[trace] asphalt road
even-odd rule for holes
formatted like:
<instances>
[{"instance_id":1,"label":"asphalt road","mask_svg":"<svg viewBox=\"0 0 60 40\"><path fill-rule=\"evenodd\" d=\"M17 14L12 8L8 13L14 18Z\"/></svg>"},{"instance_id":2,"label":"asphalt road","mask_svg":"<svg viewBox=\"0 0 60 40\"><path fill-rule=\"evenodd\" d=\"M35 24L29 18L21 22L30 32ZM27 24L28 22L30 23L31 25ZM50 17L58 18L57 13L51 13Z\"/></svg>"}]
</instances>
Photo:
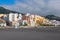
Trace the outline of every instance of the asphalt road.
<instances>
[{"instance_id":1,"label":"asphalt road","mask_svg":"<svg viewBox=\"0 0 60 40\"><path fill-rule=\"evenodd\" d=\"M5 32L1 31L0 34L0 40L60 40L60 33L48 32L16 32L18 31L14 32L16 31L9 32L3 31Z\"/></svg>"},{"instance_id":2,"label":"asphalt road","mask_svg":"<svg viewBox=\"0 0 60 40\"><path fill-rule=\"evenodd\" d=\"M32 29L34 28L30 29L23 29L17 28L19 29L12 28L4 29L0 29L0 40L60 40L60 27L54 27L56 28L50 27L52 28L48 27L45 27L47 28L36 28Z\"/></svg>"}]
</instances>

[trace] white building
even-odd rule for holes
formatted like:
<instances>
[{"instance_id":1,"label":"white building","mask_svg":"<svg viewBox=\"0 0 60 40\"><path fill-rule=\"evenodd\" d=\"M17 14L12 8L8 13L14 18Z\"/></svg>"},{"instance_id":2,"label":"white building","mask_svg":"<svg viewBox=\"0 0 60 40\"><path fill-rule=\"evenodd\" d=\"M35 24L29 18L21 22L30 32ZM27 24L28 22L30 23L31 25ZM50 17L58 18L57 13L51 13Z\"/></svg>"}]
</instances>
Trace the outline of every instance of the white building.
<instances>
[{"instance_id":1,"label":"white building","mask_svg":"<svg viewBox=\"0 0 60 40\"><path fill-rule=\"evenodd\" d=\"M32 19L35 18L35 15L31 15L30 18L30 24L31 26L35 26L35 21Z\"/></svg>"},{"instance_id":2,"label":"white building","mask_svg":"<svg viewBox=\"0 0 60 40\"><path fill-rule=\"evenodd\" d=\"M19 14L19 20L23 19L22 18L22 14Z\"/></svg>"},{"instance_id":3,"label":"white building","mask_svg":"<svg viewBox=\"0 0 60 40\"><path fill-rule=\"evenodd\" d=\"M19 28L19 23L20 22L16 21L15 26L15 28Z\"/></svg>"},{"instance_id":4,"label":"white building","mask_svg":"<svg viewBox=\"0 0 60 40\"><path fill-rule=\"evenodd\" d=\"M31 20L30 19L30 24L31 26L35 26L35 21Z\"/></svg>"},{"instance_id":5,"label":"white building","mask_svg":"<svg viewBox=\"0 0 60 40\"><path fill-rule=\"evenodd\" d=\"M60 21L55 20L51 20L49 21L53 23L52 24L56 26L60 25Z\"/></svg>"},{"instance_id":6,"label":"white building","mask_svg":"<svg viewBox=\"0 0 60 40\"><path fill-rule=\"evenodd\" d=\"M22 23L24 26L25 24L27 21L28 20L23 20Z\"/></svg>"},{"instance_id":7,"label":"white building","mask_svg":"<svg viewBox=\"0 0 60 40\"><path fill-rule=\"evenodd\" d=\"M9 16L9 20L11 23L14 19L14 13L10 13Z\"/></svg>"},{"instance_id":8,"label":"white building","mask_svg":"<svg viewBox=\"0 0 60 40\"><path fill-rule=\"evenodd\" d=\"M18 21L18 13L15 13L14 16L14 21Z\"/></svg>"},{"instance_id":9,"label":"white building","mask_svg":"<svg viewBox=\"0 0 60 40\"><path fill-rule=\"evenodd\" d=\"M10 13L9 16L9 21L13 22L11 21L17 21L18 20L17 16L18 18L18 13Z\"/></svg>"},{"instance_id":10,"label":"white building","mask_svg":"<svg viewBox=\"0 0 60 40\"><path fill-rule=\"evenodd\" d=\"M30 16L30 13L27 13L26 16Z\"/></svg>"}]
</instances>

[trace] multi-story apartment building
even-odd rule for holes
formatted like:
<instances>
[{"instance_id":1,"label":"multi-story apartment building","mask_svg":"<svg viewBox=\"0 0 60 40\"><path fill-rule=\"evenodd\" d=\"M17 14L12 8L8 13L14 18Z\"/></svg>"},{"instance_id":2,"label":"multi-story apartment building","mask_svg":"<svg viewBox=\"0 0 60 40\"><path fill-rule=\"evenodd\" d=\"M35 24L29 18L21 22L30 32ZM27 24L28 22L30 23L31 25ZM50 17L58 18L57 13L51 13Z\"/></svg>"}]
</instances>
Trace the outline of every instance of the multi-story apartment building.
<instances>
[{"instance_id":1,"label":"multi-story apartment building","mask_svg":"<svg viewBox=\"0 0 60 40\"><path fill-rule=\"evenodd\" d=\"M28 26L30 23L30 17L29 16L23 15L22 20L24 24L25 22Z\"/></svg>"},{"instance_id":2,"label":"multi-story apartment building","mask_svg":"<svg viewBox=\"0 0 60 40\"><path fill-rule=\"evenodd\" d=\"M10 22L14 21L14 13L10 13L9 16L9 20Z\"/></svg>"}]
</instances>

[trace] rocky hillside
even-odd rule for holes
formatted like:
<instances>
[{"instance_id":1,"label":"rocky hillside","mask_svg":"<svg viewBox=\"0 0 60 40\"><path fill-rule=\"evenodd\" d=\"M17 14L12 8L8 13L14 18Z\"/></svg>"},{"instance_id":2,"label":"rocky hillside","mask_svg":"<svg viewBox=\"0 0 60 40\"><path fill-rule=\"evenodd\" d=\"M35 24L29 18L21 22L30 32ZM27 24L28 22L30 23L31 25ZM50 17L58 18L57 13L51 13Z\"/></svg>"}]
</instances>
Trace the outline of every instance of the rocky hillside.
<instances>
[{"instance_id":1,"label":"rocky hillside","mask_svg":"<svg viewBox=\"0 0 60 40\"><path fill-rule=\"evenodd\" d=\"M51 20L56 20L60 21L60 17L58 16L52 15L49 15L45 16L45 17Z\"/></svg>"}]
</instances>

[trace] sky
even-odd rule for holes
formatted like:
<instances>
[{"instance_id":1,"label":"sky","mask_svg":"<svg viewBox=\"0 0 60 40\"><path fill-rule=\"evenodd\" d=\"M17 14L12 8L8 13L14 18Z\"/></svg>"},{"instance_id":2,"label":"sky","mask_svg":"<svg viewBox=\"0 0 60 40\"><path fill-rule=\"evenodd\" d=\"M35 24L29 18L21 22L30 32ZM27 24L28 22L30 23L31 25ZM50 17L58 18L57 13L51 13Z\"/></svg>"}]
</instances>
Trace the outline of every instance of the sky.
<instances>
[{"instance_id":1,"label":"sky","mask_svg":"<svg viewBox=\"0 0 60 40\"><path fill-rule=\"evenodd\" d=\"M14 4L14 0L0 0L0 5L10 5Z\"/></svg>"},{"instance_id":2,"label":"sky","mask_svg":"<svg viewBox=\"0 0 60 40\"><path fill-rule=\"evenodd\" d=\"M24 13L29 13L33 14L31 13L41 15L43 16L52 14L58 16L60 16L60 0L2 0L4 1L0 0L0 6L1 6L7 9L19 12Z\"/></svg>"}]
</instances>

